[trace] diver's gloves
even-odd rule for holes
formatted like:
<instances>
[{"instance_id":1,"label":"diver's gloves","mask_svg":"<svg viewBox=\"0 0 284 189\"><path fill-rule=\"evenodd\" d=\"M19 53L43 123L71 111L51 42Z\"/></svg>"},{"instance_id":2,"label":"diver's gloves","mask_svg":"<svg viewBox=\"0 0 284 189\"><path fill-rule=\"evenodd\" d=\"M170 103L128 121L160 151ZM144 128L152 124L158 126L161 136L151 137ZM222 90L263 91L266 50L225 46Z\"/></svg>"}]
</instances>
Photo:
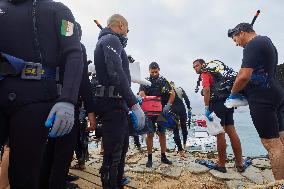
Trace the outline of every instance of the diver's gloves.
<instances>
[{"instance_id":1,"label":"diver's gloves","mask_svg":"<svg viewBox=\"0 0 284 189\"><path fill-rule=\"evenodd\" d=\"M209 106L205 106L205 114L206 118L210 121L213 121L213 118L211 114L212 114L212 111L209 110Z\"/></svg>"},{"instance_id":2,"label":"diver's gloves","mask_svg":"<svg viewBox=\"0 0 284 189\"><path fill-rule=\"evenodd\" d=\"M171 103L167 103L164 107L162 111L163 111L163 114L167 114L169 112L172 105Z\"/></svg>"},{"instance_id":3,"label":"diver's gloves","mask_svg":"<svg viewBox=\"0 0 284 189\"><path fill-rule=\"evenodd\" d=\"M62 136L69 133L71 131L74 124L74 105L70 103L66 102L57 102L53 107L51 110L45 123L45 127L51 128L51 129L49 133L49 137L53 138Z\"/></svg>"},{"instance_id":4,"label":"diver's gloves","mask_svg":"<svg viewBox=\"0 0 284 189\"><path fill-rule=\"evenodd\" d=\"M248 105L248 102L245 96L239 93L231 93L229 97L226 100L224 104L227 108L233 108L241 106L245 106Z\"/></svg>"},{"instance_id":5,"label":"diver's gloves","mask_svg":"<svg viewBox=\"0 0 284 189\"><path fill-rule=\"evenodd\" d=\"M145 115L138 102L137 104L133 105L131 109L132 113L131 114L133 118L134 124L134 128L135 126L137 130L142 130L144 128L145 124Z\"/></svg>"},{"instance_id":6,"label":"diver's gloves","mask_svg":"<svg viewBox=\"0 0 284 189\"><path fill-rule=\"evenodd\" d=\"M136 95L136 97L138 101L139 105L141 105L143 101L143 97L139 95Z\"/></svg>"}]
</instances>

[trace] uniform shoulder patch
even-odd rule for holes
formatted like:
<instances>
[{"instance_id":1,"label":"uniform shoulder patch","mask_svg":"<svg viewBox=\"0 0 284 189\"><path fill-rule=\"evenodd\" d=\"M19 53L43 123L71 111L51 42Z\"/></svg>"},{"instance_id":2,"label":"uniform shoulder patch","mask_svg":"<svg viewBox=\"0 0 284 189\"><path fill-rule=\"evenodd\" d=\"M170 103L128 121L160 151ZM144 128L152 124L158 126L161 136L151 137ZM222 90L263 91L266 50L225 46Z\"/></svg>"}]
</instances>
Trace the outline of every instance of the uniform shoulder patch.
<instances>
[{"instance_id":1,"label":"uniform shoulder patch","mask_svg":"<svg viewBox=\"0 0 284 189\"><path fill-rule=\"evenodd\" d=\"M61 25L61 35L65 36L69 37L67 36L72 36L74 32L74 23L71 22L66 20L62 20Z\"/></svg>"}]
</instances>

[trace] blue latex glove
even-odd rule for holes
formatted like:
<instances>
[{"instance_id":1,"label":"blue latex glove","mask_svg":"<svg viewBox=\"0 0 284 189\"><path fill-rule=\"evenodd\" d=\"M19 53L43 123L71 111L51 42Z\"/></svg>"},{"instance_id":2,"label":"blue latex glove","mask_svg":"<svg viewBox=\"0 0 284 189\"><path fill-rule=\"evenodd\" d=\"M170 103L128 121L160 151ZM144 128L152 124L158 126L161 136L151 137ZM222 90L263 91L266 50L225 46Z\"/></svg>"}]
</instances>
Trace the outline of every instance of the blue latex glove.
<instances>
[{"instance_id":1,"label":"blue latex glove","mask_svg":"<svg viewBox=\"0 0 284 189\"><path fill-rule=\"evenodd\" d=\"M131 114L133 118L134 123L134 127L138 130L142 130L144 128L145 124L145 115L139 104L138 103L134 105L133 106L131 110L132 112Z\"/></svg>"},{"instance_id":2,"label":"blue latex glove","mask_svg":"<svg viewBox=\"0 0 284 189\"><path fill-rule=\"evenodd\" d=\"M231 93L229 97L226 99L237 99L241 100L246 99L243 95L239 93L234 93L236 94Z\"/></svg>"},{"instance_id":3,"label":"blue latex glove","mask_svg":"<svg viewBox=\"0 0 284 189\"><path fill-rule=\"evenodd\" d=\"M191 119L192 114L191 110L193 109L191 108L189 108L187 113L188 119Z\"/></svg>"},{"instance_id":4,"label":"blue latex glove","mask_svg":"<svg viewBox=\"0 0 284 189\"><path fill-rule=\"evenodd\" d=\"M205 106L205 115L209 121L213 121L213 118L209 115L211 115L212 111L210 111L208 106Z\"/></svg>"},{"instance_id":5,"label":"blue latex glove","mask_svg":"<svg viewBox=\"0 0 284 189\"><path fill-rule=\"evenodd\" d=\"M163 111L163 113L166 114L170 111L172 104L168 103L164 106Z\"/></svg>"},{"instance_id":6,"label":"blue latex glove","mask_svg":"<svg viewBox=\"0 0 284 189\"><path fill-rule=\"evenodd\" d=\"M50 128L52 128L50 130L49 137L54 138L62 136L69 133L72 129L74 124L74 105L70 103L66 102L59 102L55 104L51 110L45 123L45 127Z\"/></svg>"},{"instance_id":7,"label":"blue latex glove","mask_svg":"<svg viewBox=\"0 0 284 189\"><path fill-rule=\"evenodd\" d=\"M139 105L141 105L143 101L143 99L140 95L136 95L136 97L138 101Z\"/></svg>"}]
</instances>

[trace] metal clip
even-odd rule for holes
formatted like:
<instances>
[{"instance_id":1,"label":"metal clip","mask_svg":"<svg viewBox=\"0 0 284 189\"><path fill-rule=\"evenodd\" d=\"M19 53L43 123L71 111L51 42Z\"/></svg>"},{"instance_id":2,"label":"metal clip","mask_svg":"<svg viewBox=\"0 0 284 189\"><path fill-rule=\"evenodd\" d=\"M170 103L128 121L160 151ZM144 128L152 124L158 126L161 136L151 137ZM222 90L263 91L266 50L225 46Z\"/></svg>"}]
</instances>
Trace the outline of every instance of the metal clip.
<instances>
[{"instance_id":1,"label":"metal clip","mask_svg":"<svg viewBox=\"0 0 284 189\"><path fill-rule=\"evenodd\" d=\"M22 79L33 80L39 80L41 79L42 65L41 63L26 62L25 65L24 69L22 70L21 77Z\"/></svg>"},{"instance_id":2,"label":"metal clip","mask_svg":"<svg viewBox=\"0 0 284 189\"><path fill-rule=\"evenodd\" d=\"M104 97L105 87L106 86L98 85L96 86L95 95L97 97Z\"/></svg>"},{"instance_id":3,"label":"metal clip","mask_svg":"<svg viewBox=\"0 0 284 189\"><path fill-rule=\"evenodd\" d=\"M121 97L119 93L115 93L115 87L113 86L109 86L109 97L112 98L122 98L122 95Z\"/></svg>"}]
</instances>

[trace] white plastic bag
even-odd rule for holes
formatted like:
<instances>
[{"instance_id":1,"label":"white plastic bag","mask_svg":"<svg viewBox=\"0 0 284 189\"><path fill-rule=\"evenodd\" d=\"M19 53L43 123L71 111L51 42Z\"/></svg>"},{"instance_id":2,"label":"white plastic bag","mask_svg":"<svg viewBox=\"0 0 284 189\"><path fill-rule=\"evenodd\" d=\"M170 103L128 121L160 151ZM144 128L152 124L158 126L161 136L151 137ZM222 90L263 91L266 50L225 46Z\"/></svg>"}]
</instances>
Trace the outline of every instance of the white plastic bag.
<instances>
[{"instance_id":1,"label":"white plastic bag","mask_svg":"<svg viewBox=\"0 0 284 189\"><path fill-rule=\"evenodd\" d=\"M130 63L129 66L131 78L131 81L135 83L146 85L150 86L151 84L151 82L150 82L145 79L144 79L141 77L140 64L139 62L133 62L135 63Z\"/></svg>"},{"instance_id":2,"label":"white plastic bag","mask_svg":"<svg viewBox=\"0 0 284 189\"><path fill-rule=\"evenodd\" d=\"M209 121L205 115L206 119L206 121L208 132L210 135L214 136L216 135L224 132L224 130L220 123L221 120L217 117L215 113L214 112L209 115L213 118L213 121Z\"/></svg>"},{"instance_id":3,"label":"white plastic bag","mask_svg":"<svg viewBox=\"0 0 284 189\"><path fill-rule=\"evenodd\" d=\"M224 104L227 108L234 108L242 106L247 106L248 104L248 103L247 99L243 97L242 99L227 99Z\"/></svg>"}]
</instances>

